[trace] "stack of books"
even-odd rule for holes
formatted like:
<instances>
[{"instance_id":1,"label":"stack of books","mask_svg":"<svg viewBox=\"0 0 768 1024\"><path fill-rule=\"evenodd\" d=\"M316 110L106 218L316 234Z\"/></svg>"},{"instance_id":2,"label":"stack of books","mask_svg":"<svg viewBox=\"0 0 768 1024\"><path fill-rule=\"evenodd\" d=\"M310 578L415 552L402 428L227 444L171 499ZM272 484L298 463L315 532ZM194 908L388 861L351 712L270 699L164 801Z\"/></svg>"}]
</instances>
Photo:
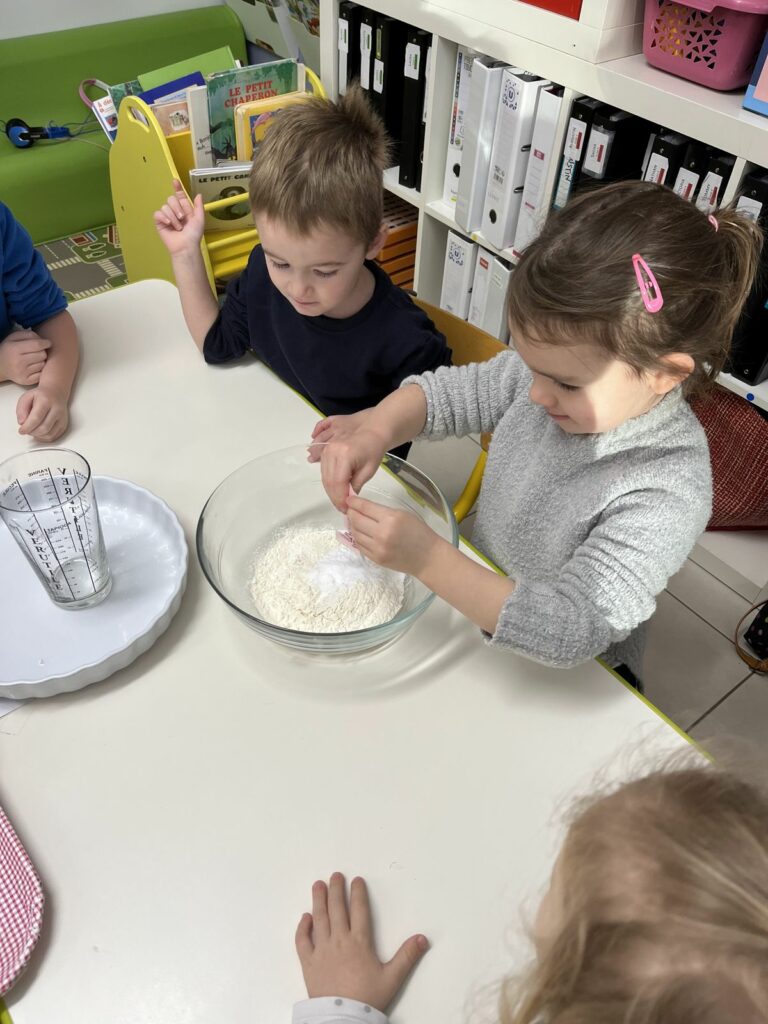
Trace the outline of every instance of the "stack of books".
<instances>
[{"instance_id":1,"label":"stack of books","mask_svg":"<svg viewBox=\"0 0 768 1024\"><path fill-rule=\"evenodd\" d=\"M247 198L249 173L253 158L278 110L306 99L304 66L289 58L243 67L235 60L229 47L225 46L172 65L141 74L134 80L106 88L106 96L93 102L93 111L111 142L117 136L117 107L125 95L136 95L150 107L165 136L189 133L193 165L189 175L190 195L202 194L206 203L243 193L244 202L206 212L206 230L231 230L252 226Z\"/></svg>"}]
</instances>

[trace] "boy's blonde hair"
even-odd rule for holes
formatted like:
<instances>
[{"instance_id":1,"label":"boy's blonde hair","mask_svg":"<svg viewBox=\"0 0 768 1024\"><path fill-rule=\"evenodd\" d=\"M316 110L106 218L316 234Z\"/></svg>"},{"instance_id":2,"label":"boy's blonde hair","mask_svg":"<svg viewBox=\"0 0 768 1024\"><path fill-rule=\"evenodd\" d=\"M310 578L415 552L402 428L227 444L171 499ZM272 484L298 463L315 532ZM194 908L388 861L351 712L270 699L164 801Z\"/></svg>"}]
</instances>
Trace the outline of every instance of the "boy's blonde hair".
<instances>
[{"instance_id":1,"label":"boy's blonde hair","mask_svg":"<svg viewBox=\"0 0 768 1024\"><path fill-rule=\"evenodd\" d=\"M296 234L304 234L321 225L337 228L368 247L379 233L383 216L383 170L389 165L390 145L383 123L370 107L360 86L353 86L336 102L318 96L285 108L276 115L255 158L250 179L250 202L255 217L262 214L279 221Z\"/></svg>"},{"instance_id":2,"label":"boy's blonde hair","mask_svg":"<svg viewBox=\"0 0 768 1024\"><path fill-rule=\"evenodd\" d=\"M713 767L657 771L581 808L566 837L560 861L563 904L560 931L541 947L535 968L522 987L506 982L502 1001L501 1024L532 1024L538 1017L547 1024L764 1024L768 1019L768 798L758 787Z\"/></svg>"},{"instance_id":3,"label":"boy's blonde hair","mask_svg":"<svg viewBox=\"0 0 768 1024\"><path fill-rule=\"evenodd\" d=\"M682 352L693 357L694 370L683 386L686 396L705 389L723 367L731 343L734 327L755 278L763 236L756 225L730 208L716 213L715 222L669 189L651 182L629 181L594 188L576 197L548 219L541 233L524 252L511 280L508 305L511 330L542 344L595 343L609 356L623 361L639 372L664 368L664 356ZM632 260L634 254L642 256L657 279L665 303L657 313L648 313L643 303Z\"/></svg>"}]
</instances>

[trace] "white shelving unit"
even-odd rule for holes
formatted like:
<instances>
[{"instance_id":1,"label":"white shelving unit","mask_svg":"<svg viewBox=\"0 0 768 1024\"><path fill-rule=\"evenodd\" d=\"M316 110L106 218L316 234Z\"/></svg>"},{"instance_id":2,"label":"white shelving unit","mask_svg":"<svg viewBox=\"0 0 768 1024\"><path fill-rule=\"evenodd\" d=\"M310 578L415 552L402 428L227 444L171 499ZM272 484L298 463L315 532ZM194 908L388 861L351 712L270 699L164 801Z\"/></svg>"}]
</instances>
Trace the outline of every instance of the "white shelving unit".
<instances>
[{"instance_id":1,"label":"white shelving unit","mask_svg":"<svg viewBox=\"0 0 768 1024\"><path fill-rule=\"evenodd\" d=\"M714 146L738 157L723 201L730 201L753 164L768 167L768 120L741 108L742 93L720 93L650 67L641 53L643 0L584 0L580 21L568 19L515 0L394 0L370 0L363 5L433 33L432 55L428 88L429 101L421 192L399 186L396 168L385 173L385 187L419 209L419 230L414 287L419 295L435 304L439 301L444 253L448 229L458 230L451 207L442 200L445 157L457 46L459 42L512 65L522 66L566 87L555 149L565 135L570 102L574 96L589 95ZM337 60L338 0L321 0L320 74L328 92L337 94ZM719 382L764 409L768 409L768 381L753 388L724 373ZM515 262L510 250L499 251L475 232L472 239L506 260ZM554 160L549 170L548 195L552 193L557 166Z\"/></svg>"}]
</instances>

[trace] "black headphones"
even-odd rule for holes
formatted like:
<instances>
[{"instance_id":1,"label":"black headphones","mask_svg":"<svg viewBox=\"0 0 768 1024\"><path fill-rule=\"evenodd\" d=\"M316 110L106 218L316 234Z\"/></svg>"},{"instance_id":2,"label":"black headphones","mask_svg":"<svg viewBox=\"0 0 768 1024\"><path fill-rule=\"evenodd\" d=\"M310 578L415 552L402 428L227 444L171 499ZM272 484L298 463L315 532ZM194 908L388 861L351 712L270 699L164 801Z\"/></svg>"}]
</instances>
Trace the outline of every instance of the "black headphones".
<instances>
[{"instance_id":1,"label":"black headphones","mask_svg":"<svg viewBox=\"0 0 768 1024\"><path fill-rule=\"evenodd\" d=\"M5 131L8 138L15 147L21 149L28 148L40 139L56 139L67 138L71 136L69 128L51 125L47 127L37 126L30 126L23 120L19 118L11 118L6 122Z\"/></svg>"}]
</instances>

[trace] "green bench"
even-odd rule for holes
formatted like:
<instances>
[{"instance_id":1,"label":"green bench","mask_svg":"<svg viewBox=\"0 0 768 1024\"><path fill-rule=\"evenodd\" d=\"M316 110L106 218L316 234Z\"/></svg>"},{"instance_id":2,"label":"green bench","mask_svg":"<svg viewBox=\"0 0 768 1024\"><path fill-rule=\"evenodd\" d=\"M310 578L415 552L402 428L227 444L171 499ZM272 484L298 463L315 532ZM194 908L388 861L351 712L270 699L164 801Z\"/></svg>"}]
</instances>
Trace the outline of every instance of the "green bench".
<instances>
[{"instance_id":1,"label":"green bench","mask_svg":"<svg viewBox=\"0 0 768 1024\"><path fill-rule=\"evenodd\" d=\"M34 126L80 122L90 113L78 95L78 85L85 78L96 78L114 85L142 73L227 44L235 57L247 62L245 38L240 20L228 6L220 5L35 35L0 40L0 92L3 120L17 117ZM4 133L0 134L0 197L38 243L115 221L109 183L108 151L110 144L102 130L74 140L58 141L41 140L28 149L16 149Z\"/></svg>"}]
</instances>

